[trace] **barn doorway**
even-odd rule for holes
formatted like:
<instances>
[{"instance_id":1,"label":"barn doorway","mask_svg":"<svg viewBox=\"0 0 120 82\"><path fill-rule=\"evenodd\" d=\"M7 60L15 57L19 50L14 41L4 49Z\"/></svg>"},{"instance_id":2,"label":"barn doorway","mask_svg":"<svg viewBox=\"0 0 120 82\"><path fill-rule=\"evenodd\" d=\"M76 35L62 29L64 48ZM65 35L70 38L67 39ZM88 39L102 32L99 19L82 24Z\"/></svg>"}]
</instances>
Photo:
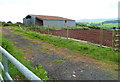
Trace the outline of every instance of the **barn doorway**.
<instances>
[{"instance_id":1,"label":"barn doorway","mask_svg":"<svg viewBox=\"0 0 120 82\"><path fill-rule=\"evenodd\" d=\"M36 26L43 26L43 20L41 20L37 18L36 19Z\"/></svg>"}]
</instances>

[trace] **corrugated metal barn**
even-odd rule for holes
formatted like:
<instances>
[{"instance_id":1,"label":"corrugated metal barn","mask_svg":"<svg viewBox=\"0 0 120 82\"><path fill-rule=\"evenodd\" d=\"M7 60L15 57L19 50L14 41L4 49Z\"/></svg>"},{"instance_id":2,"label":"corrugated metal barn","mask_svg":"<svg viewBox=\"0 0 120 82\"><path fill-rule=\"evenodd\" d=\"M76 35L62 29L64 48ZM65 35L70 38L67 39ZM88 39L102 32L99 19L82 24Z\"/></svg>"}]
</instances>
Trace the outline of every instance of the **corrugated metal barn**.
<instances>
[{"instance_id":1,"label":"corrugated metal barn","mask_svg":"<svg viewBox=\"0 0 120 82\"><path fill-rule=\"evenodd\" d=\"M56 16L52 16L40 15L27 15L23 20L23 24L25 24L27 26L36 26L49 27L47 26L52 27L58 28L61 27L65 27L65 22L68 27L75 27L76 25L75 24L75 20L70 19Z\"/></svg>"}]
</instances>

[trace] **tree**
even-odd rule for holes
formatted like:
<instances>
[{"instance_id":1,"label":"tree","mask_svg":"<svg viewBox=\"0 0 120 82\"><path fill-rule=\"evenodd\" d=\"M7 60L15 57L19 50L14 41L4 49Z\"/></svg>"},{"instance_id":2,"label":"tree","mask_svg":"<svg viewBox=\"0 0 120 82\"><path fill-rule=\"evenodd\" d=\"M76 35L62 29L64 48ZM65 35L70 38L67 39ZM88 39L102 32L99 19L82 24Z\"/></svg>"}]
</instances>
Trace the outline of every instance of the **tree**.
<instances>
[{"instance_id":1,"label":"tree","mask_svg":"<svg viewBox=\"0 0 120 82\"><path fill-rule=\"evenodd\" d=\"M6 22L9 23L13 23L10 21Z\"/></svg>"}]
</instances>

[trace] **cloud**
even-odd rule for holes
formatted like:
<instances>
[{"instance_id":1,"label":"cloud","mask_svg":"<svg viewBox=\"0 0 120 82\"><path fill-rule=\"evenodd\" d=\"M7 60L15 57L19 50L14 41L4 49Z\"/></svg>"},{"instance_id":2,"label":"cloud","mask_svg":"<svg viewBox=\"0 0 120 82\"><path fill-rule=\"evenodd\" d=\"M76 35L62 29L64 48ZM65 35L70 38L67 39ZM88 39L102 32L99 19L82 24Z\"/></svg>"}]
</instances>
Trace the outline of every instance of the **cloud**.
<instances>
[{"instance_id":1,"label":"cloud","mask_svg":"<svg viewBox=\"0 0 120 82\"><path fill-rule=\"evenodd\" d=\"M117 11L118 13L117 5L119 0L2 0L0 4L0 9L1 11L0 16L0 20L5 21L3 20L8 21L10 20L14 22L21 21L22 21L23 17L24 17L28 14L32 14L47 15L60 16L75 19L75 20L87 18L112 18L117 17Z\"/></svg>"}]
</instances>

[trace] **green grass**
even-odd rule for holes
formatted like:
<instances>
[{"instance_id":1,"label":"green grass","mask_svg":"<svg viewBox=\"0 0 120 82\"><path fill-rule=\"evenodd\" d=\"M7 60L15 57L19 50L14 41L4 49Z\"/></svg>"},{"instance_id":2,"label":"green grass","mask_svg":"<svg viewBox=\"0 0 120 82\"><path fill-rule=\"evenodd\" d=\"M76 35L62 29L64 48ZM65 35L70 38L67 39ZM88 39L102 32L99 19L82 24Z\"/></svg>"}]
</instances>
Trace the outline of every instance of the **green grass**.
<instances>
[{"instance_id":1,"label":"green grass","mask_svg":"<svg viewBox=\"0 0 120 82\"><path fill-rule=\"evenodd\" d=\"M0 63L2 60L2 55L0 51ZM2 70L0 66L0 74L2 74Z\"/></svg>"},{"instance_id":2,"label":"green grass","mask_svg":"<svg viewBox=\"0 0 120 82\"><path fill-rule=\"evenodd\" d=\"M37 29L42 31L53 30L67 30L65 29L74 30L81 30L94 29L98 29L100 28L96 26L92 26L84 24L76 23L76 27L65 27L59 28L51 27L47 28L49 27L44 27L38 26L40 27L36 26L38 27L30 26L26 26L22 24L20 24L21 28L25 30ZM18 24L13 24L5 23L4 27L5 26L9 26L16 27L20 25Z\"/></svg>"},{"instance_id":3,"label":"green grass","mask_svg":"<svg viewBox=\"0 0 120 82\"><path fill-rule=\"evenodd\" d=\"M100 27L88 24L86 24L76 23L76 25L82 27L82 28L95 29L100 29Z\"/></svg>"},{"instance_id":4,"label":"green grass","mask_svg":"<svg viewBox=\"0 0 120 82\"><path fill-rule=\"evenodd\" d=\"M62 60L55 60L52 62L57 63L62 63L66 61Z\"/></svg>"},{"instance_id":5,"label":"green grass","mask_svg":"<svg viewBox=\"0 0 120 82\"><path fill-rule=\"evenodd\" d=\"M2 56L1 51L0 54L0 61L1 63Z\"/></svg>"},{"instance_id":6,"label":"green grass","mask_svg":"<svg viewBox=\"0 0 120 82\"><path fill-rule=\"evenodd\" d=\"M104 21L102 25L102 22L88 22L84 24L91 25L101 27L107 29L112 29L114 27L118 27L118 23L104 23Z\"/></svg>"},{"instance_id":7,"label":"green grass","mask_svg":"<svg viewBox=\"0 0 120 82\"><path fill-rule=\"evenodd\" d=\"M61 47L67 48L73 51L75 51L85 56L88 56L95 59L107 62L115 62L117 65L118 61L118 54L120 54L120 52L118 52L112 51L112 48L101 48L97 46L88 44L86 43L81 43L76 41L64 39L59 38L61 37L54 36L50 36L45 34L41 34L36 32L21 30L16 28L14 28L14 31L18 32L31 38L32 38L46 42L47 42L56 46Z\"/></svg>"},{"instance_id":8,"label":"green grass","mask_svg":"<svg viewBox=\"0 0 120 82\"><path fill-rule=\"evenodd\" d=\"M3 37L2 40L2 48L3 46L5 50L6 49L11 55L12 53L12 57L13 56L20 62L24 65L39 77L43 80L48 80L50 79L46 76L47 74L47 72L43 69L41 65L38 65L38 67L32 67L31 65L31 61L30 60L26 60L22 58L24 57L22 53L24 53L20 50L17 50L12 43L7 40ZM14 78L17 76L21 77L25 79L25 78L17 69L14 65L9 62L8 66L9 64L9 71L10 75Z\"/></svg>"},{"instance_id":9,"label":"green grass","mask_svg":"<svg viewBox=\"0 0 120 82\"><path fill-rule=\"evenodd\" d=\"M86 30L91 28L81 26L71 27L66 27L68 28L64 27L62 28L58 28L48 27L50 28L46 27L26 27L28 26L24 27L26 26L21 27L25 30L37 29L42 31L55 30L67 30L65 29L74 30Z\"/></svg>"},{"instance_id":10,"label":"green grass","mask_svg":"<svg viewBox=\"0 0 120 82\"><path fill-rule=\"evenodd\" d=\"M0 51L0 63L2 59L2 53Z\"/></svg>"},{"instance_id":11,"label":"green grass","mask_svg":"<svg viewBox=\"0 0 120 82\"><path fill-rule=\"evenodd\" d=\"M118 27L118 23L107 23L102 25L99 27L109 28L107 29L112 29L114 27Z\"/></svg>"}]
</instances>

